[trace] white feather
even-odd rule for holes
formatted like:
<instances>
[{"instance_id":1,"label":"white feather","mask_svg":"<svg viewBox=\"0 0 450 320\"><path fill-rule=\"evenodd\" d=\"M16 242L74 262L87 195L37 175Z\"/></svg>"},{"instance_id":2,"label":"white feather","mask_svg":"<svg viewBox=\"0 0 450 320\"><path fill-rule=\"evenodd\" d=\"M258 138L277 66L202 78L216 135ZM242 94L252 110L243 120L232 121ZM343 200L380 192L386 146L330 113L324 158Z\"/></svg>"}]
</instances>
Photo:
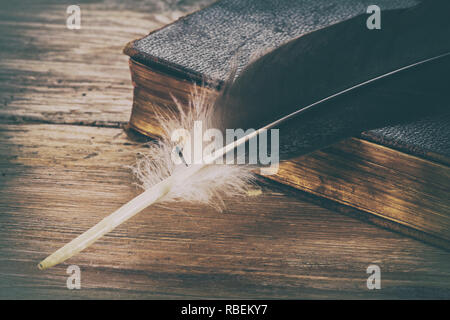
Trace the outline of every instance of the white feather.
<instances>
[{"instance_id":1,"label":"white feather","mask_svg":"<svg viewBox=\"0 0 450 320\"><path fill-rule=\"evenodd\" d=\"M172 153L178 142L171 141L172 131L179 129L185 129L188 133L193 131L195 121L200 121L204 131L211 127L214 102L213 98L195 89L186 110L175 98L178 113L169 113L157 117L163 132L161 140L150 144L149 152L138 160L133 170L145 191L124 205L91 228L49 256L38 264L39 269L45 269L60 263L86 248L102 236L144 209L155 203L179 201L185 201L196 202L210 205L219 210L224 209L224 198L227 197L245 194L253 178L250 166L236 165L215 164L215 160L220 158L240 144L245 143L250 135L242 138L224 147L222 145L216 152L216 157L202 163L189 165L175 163L172 158Z\"/></svg>"},{"instance_id":2,"label":"white feather","mask_svg":"<svg viewBox=\"0 0 450 320\"><path fill-rule=\"evenodd\" d=\"M184 106L174 98L177 112L168 112L164 114L158 114L156 118L163 132L159 141L149 144L149 151L147 155L142 155L137 161L133 171L143 189L147 190L170 176L174 177L176 181L171 189L159 202L182 201L196 202L210 205L221 212L225 206L223 199L229 197L245 195L254 177L250 166L244 165L209 164L185 180L183 171L189 170L184 163L176 165L172 159L172 151L178 144L171 139L173 131L179 129L185 129L193 135L194 122L201 122L203 131L212 128L212 124L218 119L212 119L214 104L214 99L210 96L194 87L190 98L188 107ZM209 143L203 142L203 148Z\"/></svg>"}]
</instances>

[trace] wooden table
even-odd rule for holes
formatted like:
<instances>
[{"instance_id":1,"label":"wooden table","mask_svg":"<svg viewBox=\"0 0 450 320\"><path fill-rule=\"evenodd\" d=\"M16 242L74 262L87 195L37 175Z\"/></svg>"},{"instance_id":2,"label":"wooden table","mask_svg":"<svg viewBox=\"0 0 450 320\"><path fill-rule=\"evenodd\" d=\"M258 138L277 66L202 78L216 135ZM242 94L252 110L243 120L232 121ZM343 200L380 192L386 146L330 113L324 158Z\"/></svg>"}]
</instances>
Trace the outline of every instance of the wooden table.
<instances>
[{"instance_id":1,"label":"wooden table","mask_svg":"<svg viewBox=\"0 0 450 320\"><path fill-rule=\"evenodd\" d=\"M139 192L127 165L132 165L137 153L147 151L140 141L127 135L122 128L128 119L133 99L127 60L120 50L127 42L175 19L194 7L158 9L153 0L142 3L113 1L81 1L82 30L68 30L65 26L66 6L54 1L13 1L0 3L0 298L76 299L81 298L108 298L121 299L146 298L450 298L450 253L316 205L306 195L272 184L259 184L260 195L226 199L226 212L219 213L210 208L182 203L165 207L157 206L147 209L65 263L45 271L39 271L36 266L40 260L97 222ZM371 263L381 267L381 290L368 290L366 269ZM68 290L66 268L73 263L81 268L81 290Z\"/></svg>"}]
</instances>

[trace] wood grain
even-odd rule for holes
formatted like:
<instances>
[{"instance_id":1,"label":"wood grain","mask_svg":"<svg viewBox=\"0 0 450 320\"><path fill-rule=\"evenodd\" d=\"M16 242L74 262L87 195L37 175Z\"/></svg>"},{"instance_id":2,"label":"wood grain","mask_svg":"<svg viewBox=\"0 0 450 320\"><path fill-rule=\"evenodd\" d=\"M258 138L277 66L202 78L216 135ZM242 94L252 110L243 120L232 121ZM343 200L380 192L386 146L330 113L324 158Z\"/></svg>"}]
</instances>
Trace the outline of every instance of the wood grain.
<instances>
[{"instance_id":1,"label":"wood grain","mask_svg":"<svg viewBox=\"0 0 450 320\"><path fill-rule=\"evenodd\" d=\"M88 228L139 192L127 166L133 163L136 153L147 151L142 144L128 137L119 126L127 121L131 107L132 87L126 58L120 53L124 44L177 17L181 11L162 13L146 11L135 1L128 5L115 1L81 1L84 29L79 33L64 29L65 6L55 1L20 1L2 2L0 8L0 125L0 298L14 299L155 298L450 298L450 253L320 207L303 199L301 195L272 184L261 184L262 196L228 199L226 213L218 213L209 208L181 203L177 206L149 208L100 240L91 247L60 266L41 272L35 265L45 256ZM366 288L366 267L377 263L382 269L382 290L371 291ZM72 263L81 267L81 290L68 290L66 269Z\"/></svg>"},{"instance_id":2,"label":"wood grain","mask_svg":"<svg viewBox=\"0 0 450 320\"><path fill-rule=\"evenodd\" d=\"M1 237L0 293L4 297L74 298L135 298L341 298L450 297L450 254L416 241L319 207L273 186L262 186L262 196L227 199L227 210L221 214L210 208L182 203L177 206L149 208L100 240L90 248L57 267L40 273L35 266L37 262L137 194L130 172L125 166L131 164L137 152L145 152L145 148L128 139L122 129L39 124L35 125L3 125L0 136L1 172L0 215ZM82 289L76 292L65 289L66 269L69 264L78 264L82 271ZM382 272L382 290L376 292L366 289L366 267L372 263L380 265Z\"/></svg>"},{"instance_id":3,"label":"wood grain","mask_svg":"<svg viewBox=\"0 0 450 320\"><path fill-rule=\"evenodd\" d=\"M0 94L2 106L0 113L2 119L33 121L48 123L90 124L116 127L129 121L132 90L126 57L122 53L122 48L127 42L169 22L183 14L179 11L162 12L154 11L131 11L121 6L120 1L90 1L80 5L82 14L80 30L70 30L66 28L66 5L56 1L15 1L15 3L1 3L0 18L0 58L1 80Z\"/></svg>"}]
</instances>

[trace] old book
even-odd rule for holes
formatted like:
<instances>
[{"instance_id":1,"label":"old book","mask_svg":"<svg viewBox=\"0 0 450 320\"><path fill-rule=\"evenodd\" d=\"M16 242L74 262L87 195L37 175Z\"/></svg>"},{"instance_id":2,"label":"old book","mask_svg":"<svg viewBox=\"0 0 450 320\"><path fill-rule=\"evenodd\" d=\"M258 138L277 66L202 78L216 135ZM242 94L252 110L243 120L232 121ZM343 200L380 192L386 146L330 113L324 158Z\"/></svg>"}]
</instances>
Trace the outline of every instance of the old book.
<instances>
[{"instance_id":1,"label":"old book","mask_svg":"<svg viewBox=\"0 0 450 320\"><path fill-rule=\"evenodd\" d=\"M341 211L359 215L372 222L446 248L450 248L450 202L449 198L450 182L450 115L429 117L412 122L368 131L307 155L281 163L279 173L268 178L311 194L319 201L327 205L338 203ZM130 126L142 134L157 138L161 130L154 120L155 114L174 109L172 95L180 101L186 102L194 85L213 94L218 90L226 77L231 63L236 59L239 67L245 66L254 53L278 46L288 40L364 13L371 1L292 1L286 0L275 2L254 0L250 1L222 0L128 44L123 51L130 56L130 67L134 89L134 99ZM383 9L403 8L415 5L418 1L377 1Z\"/></svg>"}]
</instances>

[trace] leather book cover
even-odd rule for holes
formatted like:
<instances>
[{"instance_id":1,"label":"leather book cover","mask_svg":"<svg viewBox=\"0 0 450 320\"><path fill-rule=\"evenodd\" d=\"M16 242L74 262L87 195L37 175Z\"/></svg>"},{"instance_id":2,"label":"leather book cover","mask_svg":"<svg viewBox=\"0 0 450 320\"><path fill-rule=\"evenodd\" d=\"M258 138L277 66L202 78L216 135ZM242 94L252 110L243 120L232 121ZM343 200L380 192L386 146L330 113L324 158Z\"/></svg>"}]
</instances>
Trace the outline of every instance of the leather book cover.
<instances>
[{"instance_id":1,"label":"leather book cover","mask_svg":"<svg viewBox=\"0 0 450 320\"><path fill-rule=\"evenodd\" d=\"M253 56L275 47L291 39L364 13L371 1L344 0L340 1L298 1L292 0L272 1L250 0L245 1L235 0L221 0L202 10L193 13L140 39L130 42L124 50L133 60L168 75L185 80L194 81L200 84L206 80L211 79L211 83L220 84L226 77L233 62L238 64L238 70L245 66ZM371 141L430 159L448 164L450 157L450 126L449 116L443 117L437 116L422 120L373 130L362 133L363 137ZM407 0L383 1L376 2L383 9L407 8L416 5L419 1Z\"/></svg>"}]
</instances>

